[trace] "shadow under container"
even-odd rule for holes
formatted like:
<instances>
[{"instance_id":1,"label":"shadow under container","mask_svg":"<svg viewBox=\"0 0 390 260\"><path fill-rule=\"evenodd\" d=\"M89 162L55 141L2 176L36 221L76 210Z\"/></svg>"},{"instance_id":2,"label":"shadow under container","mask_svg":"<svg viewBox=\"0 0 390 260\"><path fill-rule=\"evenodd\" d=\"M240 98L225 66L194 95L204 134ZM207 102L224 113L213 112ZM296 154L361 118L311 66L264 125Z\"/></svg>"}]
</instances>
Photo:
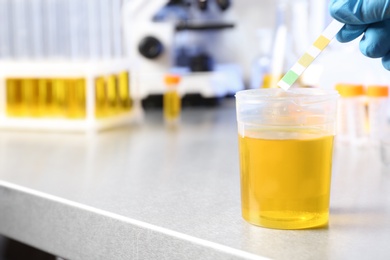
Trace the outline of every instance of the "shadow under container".
<instances>
[{"instance_id":1,"label":"shadow under container","mask_svg":"<svg viewBox=\"0 0 390 260\"><path fill-rule=\"evenodd\" d=\"M332 161L333 153L333 141L336 130L335 128L338 94L335 90L312 89L298 88L287 91L271 88L239 91L236 95L236 100L240 161L242 212L243 218L251 224L269 228L282 229L300 229L324 226L328 224Z\"/></svg>"}]
</instances>

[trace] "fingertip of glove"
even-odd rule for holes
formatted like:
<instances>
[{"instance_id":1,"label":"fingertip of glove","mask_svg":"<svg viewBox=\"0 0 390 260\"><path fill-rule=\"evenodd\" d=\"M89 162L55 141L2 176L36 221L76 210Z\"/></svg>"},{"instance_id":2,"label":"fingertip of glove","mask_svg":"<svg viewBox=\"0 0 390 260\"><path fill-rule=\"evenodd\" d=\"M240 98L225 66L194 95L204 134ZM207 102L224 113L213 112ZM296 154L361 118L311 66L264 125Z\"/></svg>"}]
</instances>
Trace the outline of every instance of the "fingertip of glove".
<instances>
[{"instance_id":1,"label":"fingertip of glove","mask_svg":"<svg viewBox=\"0 0 390 260\"><path fill-rule=\"evenodd\" d=\"M328 7L330 15L335 19L341 22L345 23L346 21L346 17L348 17L348 15L346 11L345 5L346 5L345 1L341 0L335 1L337 0L331 0Z\"/></svg>"},{"instance_id":2,"label":"fingertip of glove","mask_svg":"<svg viewBox=\"0 0 390 260\"><path fill-rule=\"evenodd\" d=\"M355 39L361 35L365 30L366 26L356 25L346 25L337 33L336 38L339 42L344 43L349 42Z\"/></svg>"},{"instance_id":3,"label":"fingertip of glove","mask_svg":"<svg viewBox=\"0 0 390 260\"><path fill-rule=\"evenodd\" d=\"M390 71L390 53L388 54L382 58L382 64L385 69Z\"/></svg>"},{"instance_id":4,"label":"fingertip of glove","mask_svg":"<svg viewBox=\"0 0 390 260\"><path fill-rule=\"evenodd\" d=\"M336 38L339 42L344 43L351 41L352 40L347 39L342 33L338 33L336 36Z\"/></svg>"}]
</instances>

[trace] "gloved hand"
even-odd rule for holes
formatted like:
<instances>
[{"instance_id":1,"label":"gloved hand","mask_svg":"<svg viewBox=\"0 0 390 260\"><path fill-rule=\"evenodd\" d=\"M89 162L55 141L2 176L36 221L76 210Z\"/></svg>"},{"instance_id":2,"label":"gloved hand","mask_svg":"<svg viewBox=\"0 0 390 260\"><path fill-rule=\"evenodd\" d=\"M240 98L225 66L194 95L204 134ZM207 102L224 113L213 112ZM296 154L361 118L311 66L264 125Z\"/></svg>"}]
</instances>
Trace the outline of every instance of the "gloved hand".
<instances>
[{"instance_id":1,"label":"gloved hand","mask_svg":"<svg viewBox=\"0 0 390 260\"><path fill-rule=\"evenodd\" d=\"M360 42L360 50L365 55L372 58L382 58L382 65L388 70L390 70L390 0L331 0L329 8L331 16L341 22L345 23L345 25L336 36L340 42L348 42L353 40L364 33L364 34Z\"/></svg>"}]
</instances>

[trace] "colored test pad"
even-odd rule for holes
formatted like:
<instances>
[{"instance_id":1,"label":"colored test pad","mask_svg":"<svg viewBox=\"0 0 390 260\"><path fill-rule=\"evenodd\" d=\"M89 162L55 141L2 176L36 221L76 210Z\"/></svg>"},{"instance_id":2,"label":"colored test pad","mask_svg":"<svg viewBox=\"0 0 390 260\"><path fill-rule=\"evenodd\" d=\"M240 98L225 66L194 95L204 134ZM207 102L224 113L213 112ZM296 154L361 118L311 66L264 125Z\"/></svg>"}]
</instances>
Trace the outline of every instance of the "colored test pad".
<instances>
[{"instance_id":1,"label":"colored test pad","mask_svg":"<svg viewBox=\"0 0 390 260\"><path fill-rule=\"evenodd\" d=\"M344 25L344 24L337 21L333 20L322 33L309 48L299 59L294 65L284 76L278 83L277 85L281 88L287 91L295 82L299 77L306 69L315 59L328 45L333 38L339 31Z\"/></svg>"}]
</instances>

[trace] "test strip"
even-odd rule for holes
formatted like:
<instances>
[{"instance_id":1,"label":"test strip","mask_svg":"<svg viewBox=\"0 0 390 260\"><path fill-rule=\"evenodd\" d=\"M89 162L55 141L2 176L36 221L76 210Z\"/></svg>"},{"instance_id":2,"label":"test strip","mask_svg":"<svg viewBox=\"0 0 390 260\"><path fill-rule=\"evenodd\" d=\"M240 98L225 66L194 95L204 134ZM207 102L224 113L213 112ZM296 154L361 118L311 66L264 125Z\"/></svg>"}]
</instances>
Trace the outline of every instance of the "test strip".
<instances>
[{"instance_id":1,"label":"test strip","mask_svg":"<svg viewBox=\"0 0 390 260\"><path fill-rule=\"evenodd\" d=\"M337 21L333 20L322 33L314 42L310 48L304 53L287 73L283 77L277 84L282 89L287 91L295 82L299 77L307 68L317 57L328 45L334 37L340 30L344 25L344 24Z\"/></svg>"}]
</instances>

